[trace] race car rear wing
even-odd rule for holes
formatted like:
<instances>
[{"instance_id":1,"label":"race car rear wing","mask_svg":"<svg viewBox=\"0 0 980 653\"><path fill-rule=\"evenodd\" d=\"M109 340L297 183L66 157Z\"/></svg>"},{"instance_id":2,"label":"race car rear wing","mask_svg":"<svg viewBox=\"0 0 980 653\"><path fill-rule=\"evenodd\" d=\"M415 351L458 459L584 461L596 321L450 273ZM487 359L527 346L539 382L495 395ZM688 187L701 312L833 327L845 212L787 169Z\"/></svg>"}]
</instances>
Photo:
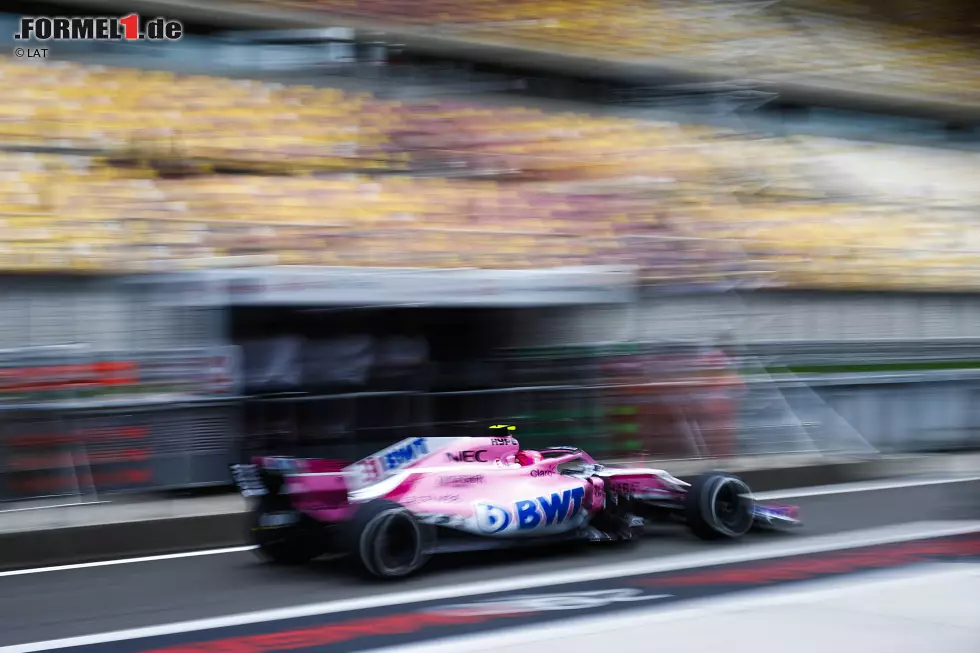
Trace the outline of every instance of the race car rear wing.
<instances>
[{"instance_id":1,"label":"race car rear wing","mask_svg":"<svg viewBox=\"0 0 980 653\"><path fill-rule=\"evenodd\" d=\"M345 462L328 460L295 458L278 456L260 456L253 458L251 464L232 464L230 469L233 480L242 495L246 497L325 491L334 491L342 489L345 495L347 491L344 468Z\"/></svg>"}]
</instances>

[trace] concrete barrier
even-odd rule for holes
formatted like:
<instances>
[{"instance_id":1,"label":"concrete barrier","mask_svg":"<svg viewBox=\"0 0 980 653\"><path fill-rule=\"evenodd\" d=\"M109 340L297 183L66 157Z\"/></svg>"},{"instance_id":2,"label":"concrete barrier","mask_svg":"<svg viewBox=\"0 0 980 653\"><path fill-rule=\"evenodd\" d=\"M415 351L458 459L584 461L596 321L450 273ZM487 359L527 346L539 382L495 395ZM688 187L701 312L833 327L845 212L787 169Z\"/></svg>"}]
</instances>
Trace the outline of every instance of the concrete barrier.
<instances>
[{"instance_id":1,"label":"concrete barrier","mask_svg":"<svg viewBox=\"0 0 980 653\"><path fill-rule=\"evenodd\" d=\"M75 526L29 531L5 533L0 536L0 569L12 569L67 564L237 546L245 543L244 513L221 514Z\"/></svg>"}]
</instances>

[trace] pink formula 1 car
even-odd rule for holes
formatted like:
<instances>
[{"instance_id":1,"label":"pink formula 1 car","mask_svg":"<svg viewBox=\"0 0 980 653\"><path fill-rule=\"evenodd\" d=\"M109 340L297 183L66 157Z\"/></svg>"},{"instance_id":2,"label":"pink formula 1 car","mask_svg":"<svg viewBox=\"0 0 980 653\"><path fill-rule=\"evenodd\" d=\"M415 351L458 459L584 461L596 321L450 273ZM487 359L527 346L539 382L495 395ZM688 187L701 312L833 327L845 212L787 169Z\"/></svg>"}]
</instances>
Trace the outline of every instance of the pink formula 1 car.
<instances>
[{"instance_id":1,"label":"pink formula 1 car","mask_svg":"<svg viewBox=\"0 0 980 653\"><path fill-rule=\"evenodd\" d=\"M347 467L321 460L278 457L255 458L253 464L232 466L235 481L243 495L256 499L250 525L252 538L263 558L280 563L302 563L329 552L347 553L369 574L383 578L403 577L418 570L432 554L577 539L587 541L625 541L638 537L646 520L678 518L703 539L738 538L755 526L775 528L799 525L796 507L756 504L747 485L737 477L719 473L703 475L689 484L661 470L642 468L610 468L599 464L578 448L559 447L538 451L521 450L516 439L508 435L493 437L407 439Z\"/></svg>"}]
</instances>

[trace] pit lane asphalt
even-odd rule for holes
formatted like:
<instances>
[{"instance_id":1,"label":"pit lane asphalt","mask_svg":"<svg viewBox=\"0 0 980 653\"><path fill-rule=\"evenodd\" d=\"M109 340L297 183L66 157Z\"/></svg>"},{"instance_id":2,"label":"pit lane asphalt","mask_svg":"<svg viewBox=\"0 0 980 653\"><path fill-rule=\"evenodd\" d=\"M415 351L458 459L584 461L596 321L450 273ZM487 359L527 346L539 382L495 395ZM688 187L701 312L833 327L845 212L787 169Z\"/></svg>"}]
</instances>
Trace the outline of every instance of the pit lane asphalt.
<instances>
[{"instance_id":1,"label":"pit lane asphalt","mask_svg":"<svg viewBox=\"0 0 980 653\"><path fill-rule=\"evenodd\" d=\"M806 526L794 533L753 533L740 542L705 543L695 539L681 525L652 528L644 540L634 546L586 546L546 551L536 550L448 555L433 560L420 575L395 584L372 582L353 576L338 561L317 561L305 567L282 569L260 563L252 552L244 552L0 577L0 646L75 636L101 632L405 590L465 583L530 573L659 557L730 547L750 547L779 538L802 538L924 520L980 519L980 481L966 482L786 499L782 502L801 506Z\"/></svg>"}]
</instances>

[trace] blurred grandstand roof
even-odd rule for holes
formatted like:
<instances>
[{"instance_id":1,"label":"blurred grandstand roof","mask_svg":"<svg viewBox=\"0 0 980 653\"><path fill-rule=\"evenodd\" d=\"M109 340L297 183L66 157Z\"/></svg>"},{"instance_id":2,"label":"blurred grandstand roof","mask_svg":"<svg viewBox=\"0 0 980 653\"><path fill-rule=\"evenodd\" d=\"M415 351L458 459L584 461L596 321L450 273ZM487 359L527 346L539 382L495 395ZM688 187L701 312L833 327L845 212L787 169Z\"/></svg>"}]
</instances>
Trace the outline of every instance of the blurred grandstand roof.
<instances>
[{"instance_id":1,"label":"blurred grandstand roof","mask_svg":"<svg viewBox=\"0 0 980 653\"><path fill-rule=\"evenodd\" d=\"M778 88L782 97L820 106L848 105L879 111L943 116L950 120L979 120L980 112L980 66L976 39L952 40L950 25L971 25L976 12L968 6L947 13L912 0L900 4L912 9L878 14L839 2L820 3L818 14L809 2L755 3L656 2L635 6L596 0L586 3L557 0L549 4L520 1L433 3L447 13L430 17L425 0L406 5L398 0L365 4L346 0L274 0L239 2L218 0L193 5L169 0L61 0L59 4L161 14L171 17L242 29L298 28L343 26L356 28L364 39L399 43L411 51L555 72L576 73L635 82L707 82L747 77L763 88ZM915 28L882 19L897 15L907 18L911 10L918 11ZM486 16L512 15L513 20L491 26L481 10L495 8ZM414 18L439 26L438 35ZM715 57L711 43L721 44ZM869 14L879 21L867 23ZM760 10L772 13L761 18Z\"/></svg>"}]
</instances>

